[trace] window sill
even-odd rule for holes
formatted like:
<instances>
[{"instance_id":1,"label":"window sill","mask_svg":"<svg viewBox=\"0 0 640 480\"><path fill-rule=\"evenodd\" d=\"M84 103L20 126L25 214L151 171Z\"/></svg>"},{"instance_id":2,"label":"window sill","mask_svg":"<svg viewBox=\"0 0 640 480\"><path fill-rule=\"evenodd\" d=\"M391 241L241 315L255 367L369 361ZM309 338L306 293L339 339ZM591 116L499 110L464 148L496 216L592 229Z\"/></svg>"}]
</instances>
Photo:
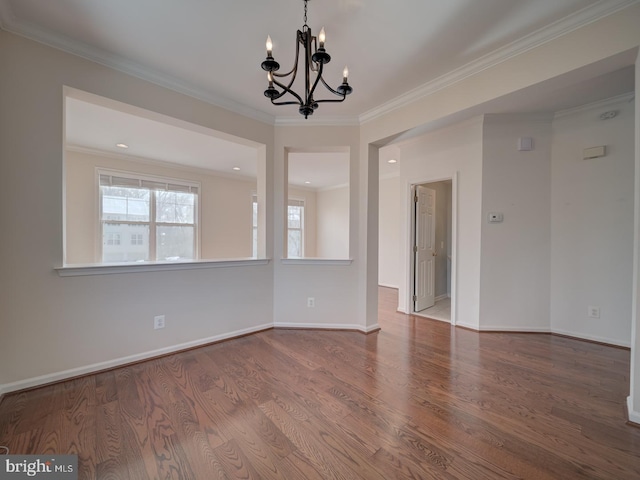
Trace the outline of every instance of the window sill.
<instances>
[{"instance_id":1,"label":"window sill","mask_svg":"<svg viewBox=\"0 0 640 480\"><path fill-rule=\"evenodd\" d=\"M354 259L339 259L317 258L287 258L285 259L281 259L281 263L284 265L323 265L327 266L340 265L351 265Z\"/></svg>"},{"instance_id":2,"label":"window sill","mask_svg":"<svg viewBox=\"0 0 640 480\"><path fill-rule=\"evenodd\" d=\"M250 266L267 265L271 260L265 259L241 258L243 259L206 260L199 260L184 262L162 262L126 264L99 264L77 265L70 265L54 268L60 277L99 275L146 272L167 271L199 269L230 267Z\"/></svg>"}]
</instances>

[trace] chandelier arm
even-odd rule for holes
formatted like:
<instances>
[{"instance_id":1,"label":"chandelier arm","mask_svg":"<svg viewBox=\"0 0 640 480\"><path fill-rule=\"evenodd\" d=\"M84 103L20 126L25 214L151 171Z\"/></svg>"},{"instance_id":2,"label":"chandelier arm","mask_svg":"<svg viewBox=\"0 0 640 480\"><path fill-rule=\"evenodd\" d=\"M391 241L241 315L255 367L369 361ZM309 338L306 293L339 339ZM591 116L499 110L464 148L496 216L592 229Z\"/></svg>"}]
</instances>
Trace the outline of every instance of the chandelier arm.
<instances>
[{"instance_id":1,"label":"chandelier arm","mask_svg":"<svg viewBox=\"0 0 640 480\"><path fill-rule=\"evenodd\" d=\"M295 74L297 73L299 54L299 50L301 41L302 32L298 29L296 36L296 49L293 67L289 72L285 73L272 72L273 76L282 77L280 78L290 76L293 72L294 76L289 86L291 86L295 78Z\"/></svg>"},{"instance_id":2,"label":"chandelier arm","mask_svg":"<svg viewBox=\"0 0 640 480\"><path fill-rule=\"evenodd\" d=\"M345 95L341 97L343 98L337 99L327 99L315 100L316 103L338 103L342 102L346 99L346 95Z\"/></svg>"},{"instance_id":3,"label":"chandelier arm","mask_svg":"<svg viewBox=\"0 0 640 480\"><path fill-rule=\"evenodd\" d=\"M327 84L324 78L320 77L320 79L326 88L332 93L338 96L344 96L346 99L346 94L344 95L339 92L335 90ZM342 100L338 100L340 101L344 100L344 97Z\"/></svg>"},{"instance_id":4,"label":"chandelier arm","mask_svg":"<svg viewBox=\"0 0 640 480\"><path fill-rule=\"evenodd\" d=\"M318 48L317 45L317 37L312 35L311 31L309 28L306 32L307 38L308 36L307 42L305 45L306 63L310 71L317 72L319 68L312 59L313 55L313 52L316 52Z\"/></svg>"},{"instance_id":5,"label":"chandelier arm","mask_svg":"<svg viewBox=\"0 0 640 480\"><path fill-rule=\"evenodd\" d=\"M294 92L291 88L296 78L297 72L298 71L294 72L292 77L288 85L286 86L282 83L278 82L274 77L273 82L274 83L284 90L277 98L279 98L283 95L288 91L290 93L295 96L302 102L301 97Z\"/></svg>"},{"instance_id":6,"label":"chandelier arm","mask_svg":"<svg viewBox=\"0 0 640 480\"><path fill-rule=\"evenodd\" d=\"M317 37L315 36L311 36L311 41L313 45L313 49L312 51L310 47L309 53L310 57L312 57L312 53L310 52L317 52L318 50L317 41ZM312 71L317 72L319 68L318 67L318 66L314 64L316 63L312 61L310 63L311 69Z\"/></svg>"},{"instance_id":7,"label":"chandelier arm","mask_svg":"<svg viewBox=\"0 0 640 480\"><path fill-rule=\"evenodd\" d=\"M298 102L294 102L280 103L283 104L294 104L303 105L303 101L301 97L290 88L291 84L288 87L283 84L274 79L272 82L284 90L277 96L273 98L276 99L280 98L288 92L289 93L298 99Z\"/></svg>"},{"instance_id":8,"label":"chandelier arm","mask_svg":"<svg viewBox=\"0 0 640 480\"><path fill-rule=\"evenodd\" d=\"M295 101L276 102L275 103L274 99L271 99L271 103L274 105L279 105L277 106L286 105L300 105L300 103Z\"/></svg>"},{"instance_id":9,"label":"chandelier arm","mask_svg":"<svg viewBox=\"0 0 640 480\"><path fill-rule=\"evenodd\" d=\"M319 67L317 75L312 87L309 92L308 97L308 99L312 99L313 97L314 92L320 80L322 80L323 85L328 86L322 77L323 69L323 64L320 64ZM333 92L336 93L338 92Z\"/></svg>"}]
</instances>

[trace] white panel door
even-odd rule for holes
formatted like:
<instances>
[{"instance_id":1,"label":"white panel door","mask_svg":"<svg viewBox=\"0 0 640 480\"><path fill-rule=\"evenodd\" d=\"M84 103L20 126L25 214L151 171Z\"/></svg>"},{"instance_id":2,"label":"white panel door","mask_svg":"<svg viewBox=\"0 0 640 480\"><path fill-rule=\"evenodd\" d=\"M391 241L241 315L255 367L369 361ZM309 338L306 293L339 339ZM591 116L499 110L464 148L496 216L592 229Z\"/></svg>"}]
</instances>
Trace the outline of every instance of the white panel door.
<instances>
[{"instance_id":1,"label":"white panel door","mask_svg":"<svg viewBox=\"0 0 640 480\"><path fill-rule=\"evenodd\" d=\"M436 254L435 243L435 216L436 194L435 190L422 186L416 186L415 217L415 248L414 311L417 312L433 306L435 302L435 258Z\"/></svg>"}]
</instances>

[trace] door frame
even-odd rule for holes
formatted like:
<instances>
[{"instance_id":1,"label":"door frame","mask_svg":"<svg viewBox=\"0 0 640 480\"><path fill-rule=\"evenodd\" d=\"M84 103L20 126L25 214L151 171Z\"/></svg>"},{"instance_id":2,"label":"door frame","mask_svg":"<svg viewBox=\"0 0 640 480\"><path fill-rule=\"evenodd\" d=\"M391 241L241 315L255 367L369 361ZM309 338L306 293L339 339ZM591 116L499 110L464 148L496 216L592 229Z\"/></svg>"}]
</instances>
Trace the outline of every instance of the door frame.
<instances>
[{"instance_id":1,"label":"door frame","mask_svg":"<svg viewBox=\"0 0 640 480\"><path fill-rule=\"evenodd\" d=\"M407 238L406 250L407 254L405 261L408 266L407 270L408 276L406 280L406 284L409 288L406 289L406 296L405 300L410 314L415 314L415 305L413 301L414 290L412 286L415 278L415 254L413 250L413 244L415 237L415 217L413 213L414 209L414 194L416 186L450 180L452 184L451 195L452 208L451 231L451 325L457 325L457 248L458 240L457 236L458 210L457 200L458 184L458 172L456 171L452 176L436 177L427 177L419 179L410 179L407 183L405 198L407 199L406 214L408 220L409 230Z\"/></svg>"}]
</instances>

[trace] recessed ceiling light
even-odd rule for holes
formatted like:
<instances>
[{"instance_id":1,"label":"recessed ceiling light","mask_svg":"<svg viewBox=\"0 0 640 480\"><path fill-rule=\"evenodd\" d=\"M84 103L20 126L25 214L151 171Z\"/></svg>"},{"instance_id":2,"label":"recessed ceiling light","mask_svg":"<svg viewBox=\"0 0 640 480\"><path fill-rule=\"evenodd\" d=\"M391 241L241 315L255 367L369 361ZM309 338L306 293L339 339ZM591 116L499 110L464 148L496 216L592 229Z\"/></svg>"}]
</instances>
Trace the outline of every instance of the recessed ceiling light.
<instances>
[{"instance_id":1,"label":"recessed ceiling light","mask_svg":"<svg viewBox=\"0 0 640 480\"><path fill-rule=\"evenodd\" d=\"M303 183L307 184L311 184L311 181L306 181Z\"/></svg>"},{"instance_id":2,"label":"recessed ceiling light","mask_svg":"<svg viewBox=\"0 0 640 480\"><path fill-rule=\"evenodd\" d=\"M393 164L397 163L397 160L395 159L391 159L386 163Z\"/></svg>"},{"instance_id":3,"label":"recessed ceiling light","mask_svg":"<svg viewBox=\"0 0 640 480\"><path fill-rule=\"evenodd\" d=\"M118 148L127 149L130 147L126 144L122 143L117 143L116 145Z\"/></svg>"},{"instance_id":4,"label":"recessed ceiling light","mask_svg":"<svg viewBox=\"0 0 640 480\"><path fill-rule=\"evenodd\" d=\"M236 166L232 168L234 171L240 171L241 169L242 168Z\"/></svg>"}]
</instances>

